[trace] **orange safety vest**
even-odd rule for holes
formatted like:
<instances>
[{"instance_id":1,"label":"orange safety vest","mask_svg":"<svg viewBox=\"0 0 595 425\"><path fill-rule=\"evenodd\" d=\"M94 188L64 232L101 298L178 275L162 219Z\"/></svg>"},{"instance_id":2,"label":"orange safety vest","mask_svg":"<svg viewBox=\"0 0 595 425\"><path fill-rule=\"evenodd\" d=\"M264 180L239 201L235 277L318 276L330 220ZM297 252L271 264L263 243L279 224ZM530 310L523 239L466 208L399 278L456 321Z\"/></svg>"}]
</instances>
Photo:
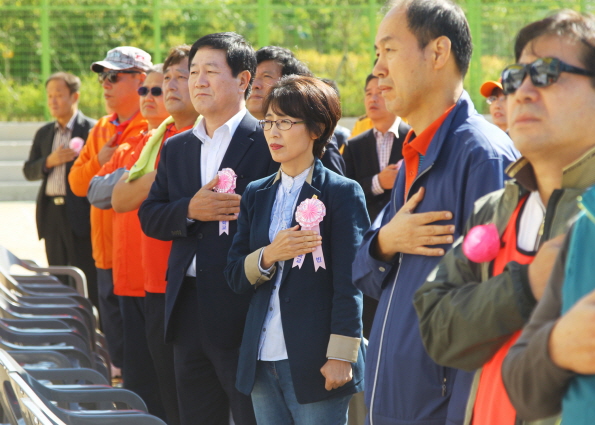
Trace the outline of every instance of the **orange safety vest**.
<instances>
[{"instance_id":1,"label":"orange safety vest","mask_svg":"<svg viewBox=\"0 0 595 425\"><path fill-rule=\"evenodd\" d=\"M150 237L141 232L140 235L140 242L142 273L144 277L144 291L154 293L165 293L167 283L165 279L172 242L173 241L162 241ZM162 140L160 149L156 159L155 168L156 170L160 159L161 149L168 138L187 130L191 129L192 125L183 128L178 130L173 122L167 129ZM128 161L126 168L130 170L139 157L149 138L142 141L135 149ZM133 211L136 222L140 225L138 218L138 209ZM136 296L144 296L144 294Z\"/></svg>"},{"instance_id":2,"label":"orange safety vest","mask_svg":"<svg viewBox=\"0 0 595 425\"><path fill-rule=\"evenodd\" d=\"M89 184L91 180L101 168L98 159L98 154L103 146L107 143L114 134L120 133L114 143L120 144L129 137L138 135L147 129L147 122L138 111L134 117L118 126L113 125L114 115L105 116L98 121L89 134L86 143L74 163L68 177L69 184L74 194L78 196L86 196ZM113 209L103 210L91 206L90 216L93 256L97 269L112 269L112 238L113 234L112 221Z\"/></svg>"},{"instance_id":3,"label":"orange safety vest","mask_svg":"<svg viewBox=\"0 0 595 425\"><path fill-rule=\"evenodd\" d=\"M472 425L514 425L516 420L516 411L510 401L503 383L501 375L502 364L510 348L516 341L520 335L521 331L517 331L509 339L483 367L480 378L473 411ZM508 223L504 233L501 239L502 243L499 253L493 263L493 276L498 275L503 272L507 264L512 261L525 265L533 261L535 253L526 254L519 251L517 245L518 222L520 212L528 197L526 195L518 204Z\"/></svg>"}]
</instances>

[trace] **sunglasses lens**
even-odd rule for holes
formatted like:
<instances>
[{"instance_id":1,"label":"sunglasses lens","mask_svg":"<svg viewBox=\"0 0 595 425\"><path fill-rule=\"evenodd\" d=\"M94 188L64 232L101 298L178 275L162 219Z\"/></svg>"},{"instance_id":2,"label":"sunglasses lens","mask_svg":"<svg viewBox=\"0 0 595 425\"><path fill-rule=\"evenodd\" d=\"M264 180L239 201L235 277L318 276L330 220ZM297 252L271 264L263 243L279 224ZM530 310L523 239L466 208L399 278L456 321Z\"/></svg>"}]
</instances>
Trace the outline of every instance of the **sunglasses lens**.
<instances>
[{"instance_id":1,"label":"sunglasses lens","mask_svg":"<svg viewBox=\"0 0 595 425\"><path fill-rule=\"evenodd\" d=\"M511 65L504 70L502 74L502 79L503 91L505 95L513 93L519 88L523 81L526 75L526 71L524 66L520 65Z\"/></svg>"},{"instance_id":2,"label":"sunglasses lens","mask_svg":"<svg viewBox=\"0 0 595 425\"><path fill-rule=\"evenodd\" d=\"M149 88L145 86L142 86L138 88L137 93L141 96L143 97L149 95L149 91L153 97L157 97L162 95L162 88L157 86Z\"/></svg>"},{"instance_id":3,"label":"sunglasses lens","mask_svg":"<svg viewBox=\"0 0 595 425\"><path fill-rule=\"evenodd\" d=\"M532 83L537 87L545 87L554 83L558 80L560 73L559 68L559 61L554 58L540 58L531 64L530 70Z\"/></svg>"},{"instance_id":4,"label":"sunglasses lens","mask_svg":"<svg viewBox=\"0 0 595 425\"><path fill-rule=\"evenodd\" d=\"M98 79L100 83L103 83L106 79L110 84L115 84L118 80L118 75L117 73L109 72L103 72L99 74L98 75Z\"/></svg>"}]
</instances>

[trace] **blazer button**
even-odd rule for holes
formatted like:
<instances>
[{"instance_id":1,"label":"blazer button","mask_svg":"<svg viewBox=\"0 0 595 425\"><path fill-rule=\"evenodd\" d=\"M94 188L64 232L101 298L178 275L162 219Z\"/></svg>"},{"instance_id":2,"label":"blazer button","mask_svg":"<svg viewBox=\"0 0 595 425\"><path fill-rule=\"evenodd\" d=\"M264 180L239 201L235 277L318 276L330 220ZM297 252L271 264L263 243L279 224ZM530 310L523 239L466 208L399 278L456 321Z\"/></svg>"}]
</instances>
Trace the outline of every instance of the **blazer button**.
<instances>
[{"instance_id":1,"label":"blazer button","mask_svg":"<svg viewBox=\"0 0 595 425\"><path fill-rule=\"evenodd\" d=\"M379 267L379 271L381 272L385 272L386 271L385 267L381 267L383 266Z\"/></svg>"},{"instance_id":2,"label":"blazer button","mask_svg":"<svg viewBox=\"0 0 595 425\"><path fill-rule=\"evenodd\" d=\"M199 241L201 239L203 239L203 234L202 233L198 233L197 238L198 236Z\"/></svg>"},{"instance_id":3,"label":"blazer button","mask_svg":"<svg viewBox=\"0 0 595 425\"><path fill-rule=\"evenodd\" d=\"M291 302L290 301L290 298L289 297L285 297L284 301L287 303Z\"/></svg>"}]
</instances>

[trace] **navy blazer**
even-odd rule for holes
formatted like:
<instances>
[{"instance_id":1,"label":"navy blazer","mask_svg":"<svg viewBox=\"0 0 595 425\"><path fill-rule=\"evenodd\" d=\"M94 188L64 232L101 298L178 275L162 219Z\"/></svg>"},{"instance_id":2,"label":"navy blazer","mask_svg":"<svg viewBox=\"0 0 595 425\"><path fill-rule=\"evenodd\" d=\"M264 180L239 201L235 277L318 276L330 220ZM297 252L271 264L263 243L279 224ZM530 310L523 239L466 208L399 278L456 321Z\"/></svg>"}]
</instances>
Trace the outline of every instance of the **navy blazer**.
<instances>
[{"instance_id":1,"label":"navy blazer","mask_svg":"<svg viewBox=\"0 0 595 425\"><path fill-rule=\"evenodd\" d=\"M223 274L229 249L237 228L236 220L230 221L229 234L219 235L219 223L215 221L204 222L198 221L188 225L187 213L190 200L206 182L201 182L201 141L189 130L172 137L163 146L155 180L147 198L140 206L138 214L142 228L146 235L157 239L173 241L168 263L165 314L166 340L172 340L174 336L171 321L177 298L187 270L196 254L196 269L198 290L200 294L197 307L208 336L212 343L222 348L236 348L240 345L244 322L251 294L237 295L227 285ZM234 134L219 169L232 168L237 175L236 193L242 194L249 183L270 174L279 168L278 164L273 162L261 128L257 120L247 112Z\"/></svg>"},{"instance_id":2,"label":"navy blazer","mask_svg":"<svg viewBox=\"0 0 595 425\"><path fill-rule=\"evenodd\" d=\"M362 391L365 354L365 346L360 342L356 363L352 364L353 380L342 387L331 391L325 389L325 380L319 369L327 362L327 348L332 334L361 339L362 293L352 284L351 265L369 223L363 191L358 184L327 169L316 159L311 184L305 182L298 197L297 206L305 199L315 195L326 205L326 215L320 225L326 269L319 268L315 273L312 255L307 254L301 269L292 268L293 259L286 260L279 292L283 330L295 392L299 403L309 403ZM269 305L275 276L258 286L251 284L244 271L246 256L270 244L269 235L270 219L280 180L274 175L249 184L242 199L237 231L230 251L225 275L230 286L239 293L253 293L240 352L236 385L239 391L248 395L253 390L261 331ZM291 227L297 224L294 217Z\"/></svg>"},{"instance_id":3,"label":"navy blazer","mask_svg":"<svg viewBox=\"0 0 595 425\"><path fill-rule=\"evenodd\" d=\"M43 181L37 196L36 219L39 239L45 238L48 226L52 226L56 223L50 223L46 221L47 214L46 189L48 174L45 170L45 163L52 150L55 131L55 122L50 122L39 129L35 135L28 160L24 163L23 172L26 179L31 181L43 179ZM66 187L66 211L73 233L79 237L90 237L90 204L86 197L78 197L72 191L68 182L68 175L75 160L66 163L65 183ZM89 132L95 124L96 120L86 117L80 110L72 128L71 138L79 137L86 141Z\"/></svg>"}]
</instances>

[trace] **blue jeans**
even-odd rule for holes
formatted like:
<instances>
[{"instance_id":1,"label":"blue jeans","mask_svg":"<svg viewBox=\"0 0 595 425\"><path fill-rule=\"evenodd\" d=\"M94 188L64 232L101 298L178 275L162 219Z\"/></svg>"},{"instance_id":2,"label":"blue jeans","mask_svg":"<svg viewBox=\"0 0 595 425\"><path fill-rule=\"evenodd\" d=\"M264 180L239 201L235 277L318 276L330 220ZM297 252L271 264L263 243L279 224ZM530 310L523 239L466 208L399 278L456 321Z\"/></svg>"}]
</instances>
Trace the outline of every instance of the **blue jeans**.
<instances>
[{"instance_id":1,"label":"blue jeans","mask_svg":"<svg viewBox=\"0 0 595 425\"><path fill-rule=\"evenodd\" d=\"M251 396L255 414L258 425L346 425L348 405L352 395L337 397L317 402L305 404L298 404L294 390L288 360L271 362L267 361L258 361L255 383Z\"/></svg>"}]
</instances>

